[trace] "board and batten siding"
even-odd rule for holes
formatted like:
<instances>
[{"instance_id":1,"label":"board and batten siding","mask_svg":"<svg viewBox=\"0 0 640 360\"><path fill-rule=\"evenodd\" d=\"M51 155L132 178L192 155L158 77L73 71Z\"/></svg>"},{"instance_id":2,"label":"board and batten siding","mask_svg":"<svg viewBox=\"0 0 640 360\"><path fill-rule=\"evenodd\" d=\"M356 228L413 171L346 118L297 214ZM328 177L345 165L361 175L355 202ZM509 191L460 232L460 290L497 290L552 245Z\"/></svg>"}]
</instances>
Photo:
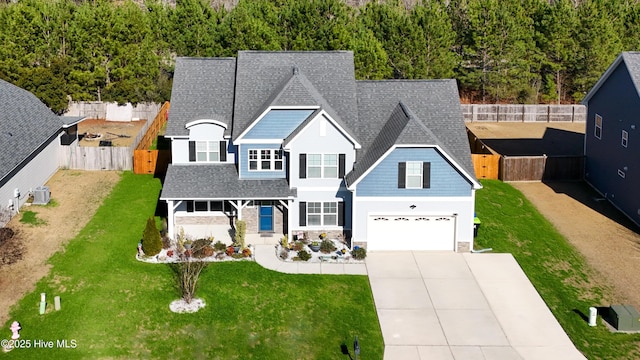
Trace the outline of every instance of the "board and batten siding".
<instances>
[{"instance_id":1,"label":"board and batten siding","mask_svg":"<svg viewBox=\"0 0 640 360\"><path fill-rule=\"evenodd\" d=\"M243 139L283 139L290 135L299 125L303 123L306 118L314 112L314 110L280 109L274 109L276 110L271 110L264 116L244 135Z\"/></svg>"},{"instance_id":2,"label":"board and batten siding","mask_svg":"<svg viewBox=\"0 0 640 360\"><path fill-rule=\"evenodd\" d=\"M283 169L279 171L273 170L253 170L249 171L249 163L248 154L249 150L258 150L258 161L260 161L260 150L277 150L281 148L281 144L239 144L238 149L239 161L238 166L240 179L267 179L286 178L287 155L283 153Z\"/></svg>"},{"instance_id":3,"label":"board and batten siding","mask_svg":"<svg viewBox=\"0 0 640 360\"><path fill-rule=\"evenodd\" d=\"M434 148L396 148L370 171L357 185L357 193L358 197L375 196L409 197L424 196L444 196L448 197L465 196L471 196L472 184L462 175ZM430 188L414 189L398 188L398 163L411 161L431 163L430 176Z\"/></svg>"},{"instance_id":4,"label":"board and batten siding","mask_svg":"<svg viewBox=\"0 0 640 360\"><path fill-rule=\"evenodd\" d=\"M585 180L636 223L640 226L640 199L638 187L640 180L640 122L638 115L640 111L640 97L624 62L621 62L593 96L589 99L585 138ZM595 137L595 120L596 114L602 117L602 127L600 139ZM622 131L626 131L628 135L627 147L622 146Z\"/></svg>"},{"instance_id":5,"label":"board and batten siding","mask_svg":"<svg viewBox=\"0 0 640 360\"><path fill-rule=\"evenodd\" d=\"M331 187L336 189L340 187L343 182L343 178L308 178L300 179L300 154L344 154L344 164L346 173L352 170L355 159L355 151L354 144L337 128L323 116L319 116L307 124L307 125L288 145L291 149L289 157L290 165L290 186L300 189L306 187Z\"/></svg>"}]
</instances>

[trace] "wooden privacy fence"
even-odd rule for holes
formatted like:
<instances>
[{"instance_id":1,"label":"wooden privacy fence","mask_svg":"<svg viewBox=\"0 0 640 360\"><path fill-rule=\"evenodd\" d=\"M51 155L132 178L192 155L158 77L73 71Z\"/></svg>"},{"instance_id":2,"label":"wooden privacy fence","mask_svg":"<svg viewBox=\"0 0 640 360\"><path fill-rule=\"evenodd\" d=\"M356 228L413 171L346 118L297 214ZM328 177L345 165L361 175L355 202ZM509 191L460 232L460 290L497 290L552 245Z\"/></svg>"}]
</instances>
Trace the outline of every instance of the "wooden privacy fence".
<instances>
[{"instance_id":1,"label":"wooden privacy fence","mask_svg":"<svg viewBox=\"0 0 640 360\"><path fill-rule=\"evenodd\" d=\"M502 156L500 162L499 178L503 181L507 182L512 181L531 181L554 180L579 180L583 178L584 164L584 156L544 156Z\"/></svg>"},{"instance_id":2,"label":"wooden privacy fence","mask_svg":"<svg viewBox=\"0 0 640 360\"><path fill-rule=\"evenodd\" d=\"M132 170L132 165L131 147L91 147L69 146L59 146L59 163L60 167L70 169L93 170Z\"/></svg>"},{"instance_id":3,"label":"wooden privacy fence","mask_svg":"<svg viewBox=\"0 0 640 360\"><path fill-rule=\"evenodd\" d=\"M149 150L154 141L157 137L160 131L167 122L170 106L170 102L165 102L151 124L138 143L136 148L133 152L133 169L135 174L161 174L165 172L170 159L170 150Z\"/></svg>"},{"instance_id":4,"label":"wooden privacy fence","mask_svg":"<svg viewBox=\"0 0 640 360\"><path fill-rule=\"evenodd\" d=\"M169 108L169 102L166 102L161 108L153 122L147 121L129 147L82 147L73 145L69 146L60 146L58 154L58 163L61 168L87 170L133 170L137 173L156 173L155 168L158 161L162 161L165 170L170 158L170 152L159 155L157 150L151 163L147 157L143 157L138 161L137 166L142 166L142 170L135 171L135 149L140 148L149 148L160 130L166 122Z\"/></svg>"},{"instance_id":5,"label":"wooden privacy fence","mask_svg":"<svg viewBox=\"0 0 640 360\"><path fill-rule=\"evenodd\" d=\"M466 122L586 122L586 105L563 105L541 104L534 105L514 104L461 104L464 118Z\"/></svg>"}]
</instances>

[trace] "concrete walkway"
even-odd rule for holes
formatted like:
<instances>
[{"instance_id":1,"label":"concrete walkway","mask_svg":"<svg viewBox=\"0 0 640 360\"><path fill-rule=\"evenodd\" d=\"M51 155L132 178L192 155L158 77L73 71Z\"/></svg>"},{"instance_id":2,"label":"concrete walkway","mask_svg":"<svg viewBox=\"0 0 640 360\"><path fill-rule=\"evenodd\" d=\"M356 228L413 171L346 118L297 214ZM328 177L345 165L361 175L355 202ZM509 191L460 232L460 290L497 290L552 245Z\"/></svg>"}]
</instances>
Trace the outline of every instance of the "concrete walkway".
<instances>
[{"instance_id":1,"label":"concrete walkway","mask_svg":"<svg viewBox=\"0 0 640 360\"><path fill-rule=\"evenodd\" d=\"M586 359L572 343L511 254L480 254L441 252L377 252L368 254L366 264L295 263L283 262L276 258L274 245L257 245L255 251L256 262L267 268L288 273L359 274L368 275L385 345L384 360L476 360L511 360Z\"/></svg>"}]
</instances>

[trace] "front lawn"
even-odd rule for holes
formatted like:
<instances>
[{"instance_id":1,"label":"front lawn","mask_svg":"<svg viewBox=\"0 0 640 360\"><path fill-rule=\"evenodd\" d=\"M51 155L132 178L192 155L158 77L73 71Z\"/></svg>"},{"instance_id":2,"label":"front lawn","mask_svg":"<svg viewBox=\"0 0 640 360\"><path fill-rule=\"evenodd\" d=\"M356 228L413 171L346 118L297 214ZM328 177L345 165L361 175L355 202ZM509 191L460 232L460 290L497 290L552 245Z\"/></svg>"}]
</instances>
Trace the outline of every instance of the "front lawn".
<instances>
[{"instance_id":1,"label":"front lawn","mask_svg":"<svg viewBox=\"0 0 640 360\"><path fill-rule=\"evenodd\" d=\"M588 359L640 359L640 334L615 334L608 331L599 318L597 327L589 327L585 319L591 306L608 306L606 299L606 289L600 285L591 283L593 271L581 255L535 208L520 192L502 181L482 181L484 188L477 192L476 211L482 222L476 242L476 248L493 248L494 252L512 253L529 278L578 349L584 353Z\"/></svg>"},{"instance_id":2,"label":"front lawn","mask_svg":"<svg viewBox=\"0 0 640 360\"><path fill-rule=\"evenodd\" d=\"M358 334L363 359L382 359L383 342L367 276L331 275L287 275L267 270L252 262L212 263L202 274L196 296L204 299L208 306L194 314L175 314L169 311L169 303L179 297L171 270L167 265L142 263L135 260L136 248L148 217L153 215L161 183L149 175L126 173L90 222L68 246L50 259L52 269L49 275L38 283L35 291L23 298L11 312L11 318L0 331L0 339L12 336L8 328L14 319L22 324L21 339L29 341L30 349L16 349L0 356L10 359L136 358L271 359L349 359L340 349L343 342L350 346ZM38 309L41 292L47 293L47 313L39 316ZM53 308L53 296L61 296L62 310L56 312ZM42 347L52 344L54 349Z\"/></svg>"}]
</instances>

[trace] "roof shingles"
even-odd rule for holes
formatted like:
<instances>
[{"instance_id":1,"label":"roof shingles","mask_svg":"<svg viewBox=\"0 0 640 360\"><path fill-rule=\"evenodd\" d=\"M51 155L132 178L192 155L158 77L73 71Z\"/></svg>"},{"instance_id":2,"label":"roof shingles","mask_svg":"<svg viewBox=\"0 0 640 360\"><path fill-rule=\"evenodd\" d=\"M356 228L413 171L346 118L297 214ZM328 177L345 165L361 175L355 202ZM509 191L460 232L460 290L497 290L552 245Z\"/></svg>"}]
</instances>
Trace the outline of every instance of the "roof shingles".
<instances>
[{"instance_id":1,"label":"roof shingles","mask_svg":"<svg viewBox=\"0 0 640 360\"><path fill-rule=\"evenodd\" d=\"M10 172L24 161L35 151L60 132L63 125L61 118L57 116L43 103L31 93L0 79L0 150L0 180L4 179Z\"/></svg>"}]
</instances>

